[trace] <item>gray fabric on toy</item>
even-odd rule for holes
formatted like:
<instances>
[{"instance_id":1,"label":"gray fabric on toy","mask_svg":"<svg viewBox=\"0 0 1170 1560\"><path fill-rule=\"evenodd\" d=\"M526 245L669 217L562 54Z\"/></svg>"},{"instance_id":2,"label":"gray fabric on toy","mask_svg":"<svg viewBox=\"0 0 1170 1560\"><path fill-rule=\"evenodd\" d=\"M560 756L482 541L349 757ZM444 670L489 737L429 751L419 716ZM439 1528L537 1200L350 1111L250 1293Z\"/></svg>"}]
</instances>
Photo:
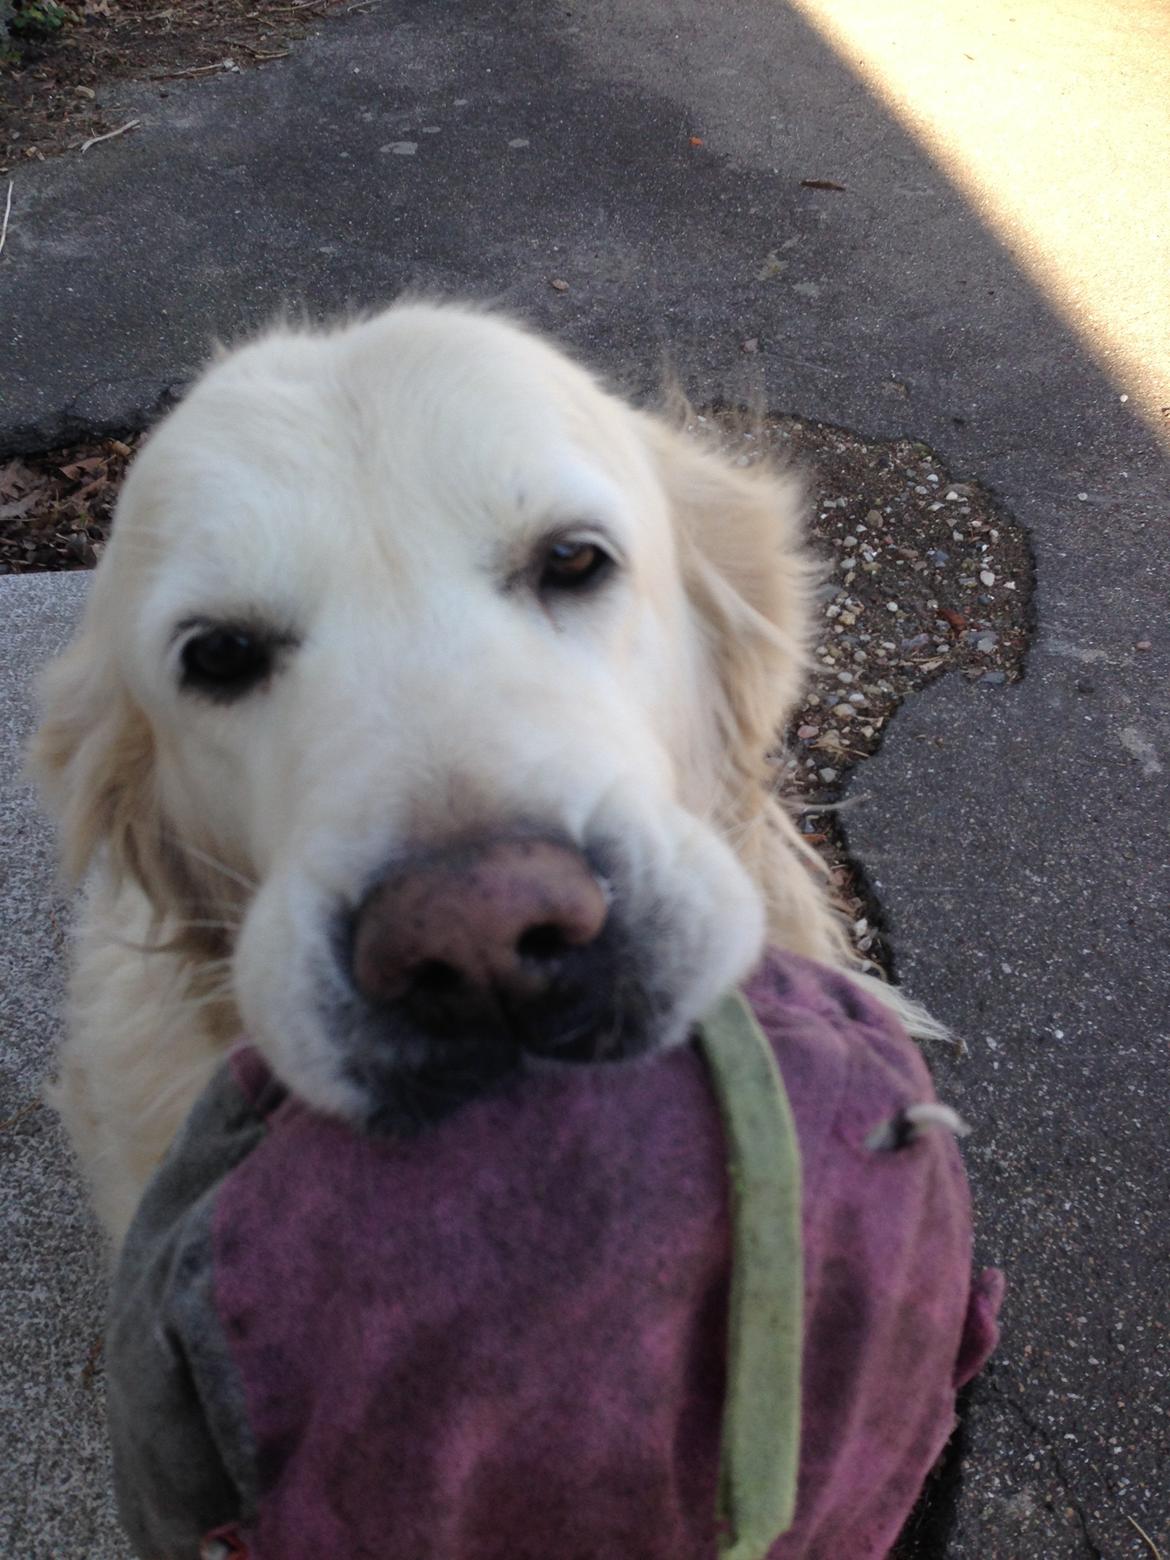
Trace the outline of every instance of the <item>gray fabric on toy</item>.
<instances>
[{"instance_id":1,"label":"gray fabric on toy","mask_svg":"<svg viewBox=\"0 0 1170 1560\"><path fill-rule=\"evenodd\" d=\"M850 980L794 957L771 954L739 998L728 998L692 1045L636 1062L531 1073L408 1140L364 1137L289 1098L254 1050L242 1046L217 1075L149 1189L118 1263L108 1338L109 1406L120 1511L139 1554L154 1560L236 1555L266 1560L410 1556L410 1560L844 1560L886 1555L953 1426L955 1389L978 1370L994 1345L1002 1280L992 1269L972 1280L969 1199L956 1145L940 1121L924 1062L885 1009Z\"/></svg>"}]
</instances>

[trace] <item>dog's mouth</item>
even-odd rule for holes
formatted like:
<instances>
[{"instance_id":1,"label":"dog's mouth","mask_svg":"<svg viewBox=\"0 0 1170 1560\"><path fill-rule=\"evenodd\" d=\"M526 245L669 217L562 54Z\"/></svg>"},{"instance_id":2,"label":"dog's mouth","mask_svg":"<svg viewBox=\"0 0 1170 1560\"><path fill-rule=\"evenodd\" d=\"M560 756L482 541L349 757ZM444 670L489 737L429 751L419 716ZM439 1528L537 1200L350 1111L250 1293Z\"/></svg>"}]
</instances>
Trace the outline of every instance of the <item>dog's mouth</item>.
<instances>
[{"instance_id":1,"label":"dog's mouth","mask_svg":"<svg viewBox=\"0 0 1170 1560\"><path fill-rule=\"evenodd\" d=\"M561 833L513 827L488 835L397 851L356 890L322 890L299 874L274 878L263 890L245 923L236 963L242 1018L284 1082L310 1104L371 1133L412 1133L482 1095L507 1089L536 1071L611 1067L683 1042L700 1015L751 966L762 941L762 909L753 894L741 889L735 859L712 846L712 862L693 847L675 857L632 827L594 832L582 845ZM294 977L279 983L282 949L298 949Z\"/></svg>"},{"instance_id":2,"label":"dog's mouth","mask_svg":"<svg viewBox=\"0 0 1170 1560\"><path fill-rule=\"evenodd\" d=\"M602 850L583 850L561 835L515 827L503 832L400 854L374 881L354 910L339 911L334 922L332 979L319 989L330 993L317 1017L338 1052L347 1095L362 1102L369 1127L395 1131L418 1126L536 1066L596 1064L637 1055L660 1030L660 1004L653 999L614 899L612 862Z\"/></svg>"},{"instance_id":3,"label":"dog's mouth","mask_svg":"<svg viewBox=\"0 0 1170 1560\"><path fill-rule=\"evenodd\" d=\"M334 1009L328 1026L342 1037L344 1079L355 1097L365 1102L361 1124L372 1133L401 1133L419 1130L475 1098L498 1092L533 1070L601 1065L632 1059L654 1048L663 1032L670 1005L635 976L625 938L615 924L585 957L564 959L557 974L539 969L529 990L471 988L449 965L426 968L407 994L382 1007L352 1000L343 1014Z\"/></svg>"}]
</instances>

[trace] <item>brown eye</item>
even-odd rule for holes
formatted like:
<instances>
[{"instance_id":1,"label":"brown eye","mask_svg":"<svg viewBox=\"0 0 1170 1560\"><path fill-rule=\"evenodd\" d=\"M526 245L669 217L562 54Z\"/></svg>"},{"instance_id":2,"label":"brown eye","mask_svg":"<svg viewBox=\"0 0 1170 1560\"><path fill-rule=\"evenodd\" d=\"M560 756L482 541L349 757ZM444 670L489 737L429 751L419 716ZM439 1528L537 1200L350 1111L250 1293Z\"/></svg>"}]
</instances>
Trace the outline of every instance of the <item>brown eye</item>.
<instances>
[{"instance_id":1,"label":"brown eye","mask_svg":"<svg viewBox=\"0 0 1170 1560\"><path fill-rule=\"evenodd\" d=\"M589 541L564 540L550 545L545 554L540 579L541 591L561 590L577 590L596 583L615 566L612 557L597 544Z\"/></svg>"}]
</instances>

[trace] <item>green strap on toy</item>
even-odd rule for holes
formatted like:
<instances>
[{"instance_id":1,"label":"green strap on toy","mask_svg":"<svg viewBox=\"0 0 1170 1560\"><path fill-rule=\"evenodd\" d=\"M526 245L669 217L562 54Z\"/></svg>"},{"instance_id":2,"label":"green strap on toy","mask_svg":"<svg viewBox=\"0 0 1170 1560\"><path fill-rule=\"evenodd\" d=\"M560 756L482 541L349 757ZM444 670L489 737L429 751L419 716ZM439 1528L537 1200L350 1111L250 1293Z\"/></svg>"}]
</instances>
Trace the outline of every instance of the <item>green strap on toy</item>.
<instances>
[{"instance_id":1,"label":"green strap on toy","mask_svg":"<svg viewBox=\"0 0 1170 1560\"><path fill-rule=\"evenodd\" d=\"M722 1436L719 1496L722 1560L763 1560L794 1519L801 1425L801 1371L803 1294L800 1155L792 1113L772 1050L745 1000L735 992L724 998L700 1027L699 1038L718 1099L728 1145L733 1230L728 1343L728 1370Z\"/></svg>"}]
</instances>

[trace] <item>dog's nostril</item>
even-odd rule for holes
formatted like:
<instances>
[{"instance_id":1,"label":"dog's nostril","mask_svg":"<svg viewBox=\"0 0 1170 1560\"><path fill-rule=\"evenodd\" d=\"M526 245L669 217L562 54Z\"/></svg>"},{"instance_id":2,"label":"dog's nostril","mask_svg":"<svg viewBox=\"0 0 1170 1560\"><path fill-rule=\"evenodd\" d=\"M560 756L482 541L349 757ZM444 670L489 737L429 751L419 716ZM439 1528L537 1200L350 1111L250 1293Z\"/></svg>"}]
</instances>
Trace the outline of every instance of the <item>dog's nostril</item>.
<instances>
[{"instance_id":1,"label":"dog's nostril","mask_svg":"<svg viewBox=\"0 0 1170 1560\"><path fill-rule=\"evenodd\" d=\"M424 961L417 965L412 973L412 982L415 992L419 994L440 997L452 994L463 986L464 980L459 971L450 964L440 960L433 959Z\"/></svg>"},{"instance_id":2,"label":"dog's nostril","mask_svg":"<svg viewBox=\"0 0 1170 1560\"><path fill-rule=\"evenodd\" d=\"M543 962L547 962L560 958L568 951L569 943L563 928L554 923L545 923L528 928L517 941L517 950L522 958Z\"/></svg>"}]
</instances>

